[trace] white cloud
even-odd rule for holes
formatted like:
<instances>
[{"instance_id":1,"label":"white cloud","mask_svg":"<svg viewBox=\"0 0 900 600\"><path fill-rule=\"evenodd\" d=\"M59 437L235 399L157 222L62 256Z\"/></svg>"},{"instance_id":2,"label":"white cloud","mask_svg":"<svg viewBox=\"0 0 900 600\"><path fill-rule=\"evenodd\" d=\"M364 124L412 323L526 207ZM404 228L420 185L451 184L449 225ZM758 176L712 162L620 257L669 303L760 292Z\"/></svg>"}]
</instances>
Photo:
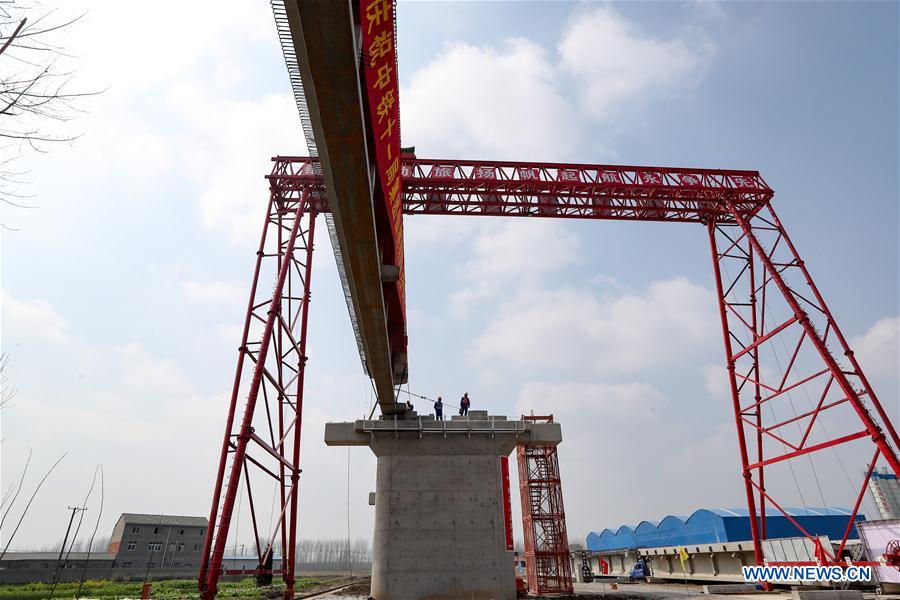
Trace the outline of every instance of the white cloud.
<instances>
[{"instance_id":1,"label":"white cloud","mask_svg":"<svg viewBox=\"0 0 900 600\"><path fill-rule=\"evenodd\" d=\"M487 364L501 364L520 369L554 369L586 373L625 373L694 358L713 340L717 332L715 320L708 317L714 313L712 292L681 278L654 282L642 294L626 293L611 297L598 297L590 289L568 287L554 290L525 288L505 302L475 343L473 360Z\"/></svg>"},{"instance_id":2,"label":"white cloud","mask_svg":"<svg viewBox=\"0 0 900 600\"><path fill-rule=\"evenodd\" d=\"M670 404L669 399L650 383L607 384L603 383L580 383L572 382L560 383L530 382L523 387L516 404L518 414L539 413L548 406L554 411L562 414L575 416L580 411L588 411L596 417L606 419L629 419L636 414L653 417L662 411L667 410Z\"/></svg>"},{"instance_id":3,"label":"white cloud","mask_svg":"<svg viewBox=\"0 0 900 600\"><path fill-rule=\"evenodd\" d=\"M557 44L558 57L526 38L508 39L496 46L455 43L448 45L443 54L415 73L401 92L403 108L403 136L405 144L415 144L423 156L548 160L563 160L584 154L585 147L598 148L597 136L585 137L590 120L603 121L622 111L634 113L642 106L676 97L697 86L716 49L696 27L679 38L659 39L645 35L608 4L578 11Z\"/></svg>"},{"instance_id":4,"label":"white cloud","mask_svg":"<svg viewBox=\"0 0 900 600\"><path fill-rule=\"evenodd\" d=\"M142 394L155 393L164 397L182 395L186 394L191 388L188 378L184 374L175 360L157 357L149 352L139 343L130 343L119 349L119 353L123 366L123 374L125 382L135 390L139 390Z\"/></svg>"},{"instance_id":5,"label":"white cloud","mask_svg":"<svg viewBox=\"0 0 900 600\"><path fill-rule=\"evenodd\" d=\"M558 87L553 66L543 48L528 40L520 38L506 41L502 47L478 47L460 43L449 45L444 53L427 66L412 75L409 86L401 90L403 110L403 141L407 144L415 144L423 155L497 158L560 159L568 155L579 135L571 104Z\"/></svg>"},{"instance_id":6,"label":"white cloud","mask_svg":"<svg viewBox=\"0 0 900 600\"><path fill-rule=\"evenodd\" d=\"M458 269L468 286L450 295L449 306L451 314L458 318L467 316L472 305L480 301L508 291L511 285L519 286L533 284L546 274L581 262L580 239L561 222L546 220L517 220L513 222L494 223L492 227L480 230L471 243L470 258Z\"/></svg>"},{"instance_id":7,"label":"white cloud","mask_svg":"<svg viewBox=\"0 0 900 600\"><path fill-rule=\"evenodd\" d=\"M242 299L246 299L247 291L245 286L241 286L234 283L218 281L206 282L188 281L184 283L184 292L186 297L190 300L204 303L215 302L230 303L232 304L238 302Z\"/></svg>"},{"instance_id":8,"label":"white cloud","mask_svg":"<svg viewBox=\"0 0 900 600\"><path fill-rule=\"evenodd\" d=\"M862 367L867 374L881 376L888 375L897 377L900 360L900 316L880 319L862 336L853 340L851 344Z\"/></svg>"},{"instance_id":9,"label":"white cloud","mask_svg":"<svg viewBox=\"0 0 900 600\"><path fill-rule=\"evenodd\" d=\"M704 365L701 369L705 388L711 397L724 401L730 400L731 396L728 372L724 364L710 364Z\"/></svg>"},{"instance_id":10,"label":"white cloud","mask_svg":"<svg viewBox=\"0 0 900 600\"><path fill-rule=\"evenodd\" d=\"M701 78L715 51L714 47L700 35L682 38L658 39L642 35L633 24L622 16L611 5L601 5L576 15L559 43L562 67L580 82L582 108L600 118L608 118L612 113L648 96L675 95L686 89L692 89Z\"/></svg>"},{"instance_id":11,"label":"white cloud","mask_svg":"<svg viewBox=\"0 0 900 600\"><path fill-rule=\"evenodd\" d=\"M897 399L900 388L900 317L889 317L877 321L863 336L850 340L850 344L861 367L873 387L878 398L889 415L896 419L900 417L900 404Z\"/></svg>"},{"instance_id":12,"label":"white cloud","mask_svg":"<svg viewBox=\"0 0 900 600\"><path fill-rule=\"evenodd\" d=\"M473 277L482 281L502 279L507 280L534 280L547 272L563 268L580 262L580 239L560 221L518 220L514 222L500 222L494 230L481 235L474 242L472 257L463 266L467 277Z\"/></svg>"},{"instance_id":13,"label":"white cloud","mask_svg":"<svg viewBox=\"0 0 900 600\"><path fill-rule=\"evenodd\" d=\"M3 335L5 343L28 343L34 341L62 342L67 339L66 328L66 321L53 307L49 302L42 300L27 301L18 299L10 293L4 290L0 294L0 315L2 315Z\"/></svg>"},{"instance_id":14,"label":"white cloud","mask_svg":"<svg viewBox=\"0 0 900 600\"><path fill-rule=\"evenodd\" d=\"M515 405L520 413L551 414L562 427L563 441L558 450L569 535L574 540L590 531L641 520L658 518L671 513L687 513L703 506L740 506L743 496L739 475L737 446L728 422L717 422L706 416L701 425L685 415L680 405L683 398L671 398L652 383L632 382L620 384L562 382L531 382L524 385ZM710 480L731 481L733 485L708 486ZM703 489L703 497L698 499L697 489ZM705 435L694 434L702 426Z\"/></svg>"},{"instance_id":15,"label":"white cloud","mask_svg":"<svg viewBox=\"0 0 900 600\"><path fill-rule=\"evenodd\" d=\"M691 11L692 16L696 15L711 21L720 21L727 16L724 6L720 0L693 0L687 4L686 8Z\"/></svg>"},{"instance_id":16,"label":"white cloud","mask_svg":"<svg viewBox=\"0 0 900 600\"><path fill-rule=\"evenodd\" d=\"M178 105L191 104L191 109L182 113L196 135L203 136L209 143L196 149L189 162L204 190L199 200L199 209L203 224L214 230L223 231L234 241L248 246L258 244L268 198L268 186L263 176L271 171L271 157L278 154L305 153L306 147L303 139L296 107L289 94L269 96L258 101L221 103L197 95L199 90L186 88L175 94L172 101Z\"/></svg>"},{"instance_id":17,"label":"white cloud","mask_svg":"<svg viewBox=\"0 0 900 600\"><path fill-rule=\"evenodd\" d=\"M214 81L230 81L246 65L237 60L245 50L247 42L268 39L275 43L272 31L272 18L268 2L257 0L249 2L238 0L197 0L187 3L176 0L165 0L143 7L113 0L78 2L66 7L72 14L87 13L83 19L65 32L63 41L68 48L79 48L80 77L88 77L98 82L135 89L144 89L190 73L212 57L217 58L205 76ZM127 26L128 22L140 26Z\"/></svg>"},{"instance_id":18,"label":"white cloud","mask_svg":"<svg viewBox=\"0 0 900 600\"><path fill-rule=\"evenodd\" d=\"M241 343L243 329L243 325L239 324L217 324L213 330L214 334L218 339L227 344L236 348Z\"/></svg>"},{"instance_id":19,"label":"white cloud","mask_svg":"<svg viewBox=\"0 0 900 600\"><path fill-rule=\"evenodd\" d=\"M166 0L151 4L134 5L110 0L72 0L55 16L59 21L86 12L84 18L62 31L54 41L78 56L68 63L78 73L73 85L80 91L103 91L99 95L78 100L77 107L83 111L60 132L81 136L75 144L54 146L52 156L28 155L20 168L30 171L38 185L25 191L36 193L42 206L52 202L54 210L65 210L68 217L81 219L85 214L109 212L111 198L118 218L125 223L160 204L176 204L181 223L190 219L192 206L202 223L215 232L224 232L231 241L251 246L257 243L269 190L264 177L271 169L270 158L277 154L297 154L305 151L297 110L290 93L269 3L264 0L199 0L188 3ZM39 227L17 221L12 224L51 235L42 220Z\"/></svg>"}]
</instances>

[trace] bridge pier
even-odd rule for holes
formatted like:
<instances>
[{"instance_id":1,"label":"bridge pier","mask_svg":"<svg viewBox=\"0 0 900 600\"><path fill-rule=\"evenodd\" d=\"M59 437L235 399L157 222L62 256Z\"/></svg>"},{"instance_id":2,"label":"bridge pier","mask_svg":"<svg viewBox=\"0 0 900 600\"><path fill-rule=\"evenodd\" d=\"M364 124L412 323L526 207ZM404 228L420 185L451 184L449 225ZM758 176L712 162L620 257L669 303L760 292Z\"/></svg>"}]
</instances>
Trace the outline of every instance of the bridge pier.
<instances>
[{"instance_id":1,"label":"bridge pier","mask_svg":"<svg viewBox=\"0 0 900 600\"><path fill-rule=\"evenodd\" d=\"M455 417L448 421L436 421L430 416L326 424L325 443L332 446L369 446L377 457L377 467L371 596L377 600L449 599L454 598L513 600L516 596L513 553L507 544L507 523L501 462L519 444L558 444L561 440L560 424L513 421L481 411L470 411L469 418Z\"/></svg>"}]
</instances>

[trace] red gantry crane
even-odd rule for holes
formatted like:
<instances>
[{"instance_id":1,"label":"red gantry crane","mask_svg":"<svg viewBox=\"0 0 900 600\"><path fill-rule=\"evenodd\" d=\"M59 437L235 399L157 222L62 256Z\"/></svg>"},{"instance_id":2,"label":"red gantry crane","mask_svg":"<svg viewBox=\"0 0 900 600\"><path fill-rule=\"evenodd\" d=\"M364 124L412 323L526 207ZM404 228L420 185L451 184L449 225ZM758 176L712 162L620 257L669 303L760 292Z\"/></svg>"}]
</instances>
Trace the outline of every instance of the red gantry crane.
<instances>
[{"instance_id":1,"label":"red gantry crane","mask_svg":"<svg viewBox=\"0 0 900 600\"><path fill-rule=\"evenodd\" d=\"M351 3L273 0L276 23L312 157L279 156L267 178L270 190L239 353L199 577L202 598L215 598L220 576L252 573L264 580L280 574L286 584L285 598L293 598L297 545L299 467L311 269L318 215L326 216L364 368L371 377L383 415L403 414L394 392L407 375L402 216L408 214L669 222L691 224L708 237L741 470L757 563L762 565L767 516L784 514L807 539L816 539L784 510L787 487L767 475L853 443L868 445L871 459L837 551L824 550L827 561L837 563L852 532L869 476L880 458L900 474L898 434L773 207L773 191L757 171L665 167L437 159L424 159L401 151L394 1L366 0ZM557 454L535 449L518 453L529 589L534 594L572 590ZM223 558L240 490L249 508L260 567L251 571L228 569ZM259 509L265 479L274 485L273 509L265 526ZM275 566L274 548L282 550L281 565Z\"/></svg>"}]
</instances>

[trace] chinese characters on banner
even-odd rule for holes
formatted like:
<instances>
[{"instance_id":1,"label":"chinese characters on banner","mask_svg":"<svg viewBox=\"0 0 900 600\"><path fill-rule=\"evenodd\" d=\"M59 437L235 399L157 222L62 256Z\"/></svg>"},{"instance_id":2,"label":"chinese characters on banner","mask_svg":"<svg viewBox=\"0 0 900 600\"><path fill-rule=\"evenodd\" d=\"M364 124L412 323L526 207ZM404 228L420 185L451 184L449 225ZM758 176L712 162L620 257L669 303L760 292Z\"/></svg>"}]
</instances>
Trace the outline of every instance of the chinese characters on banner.
<instances>
[{"instance_id":1,"label":"chinese characters on banner","mask_svg":"<svg viewBox=\"0 0 900 600\"><path fill-rule=\"evenodd\" d=\"M385 262L392 262L400 268L400 275L396 287L400 310L405 313L404 258L402 218L401 159L399 121L399 93L396 69L396 47L394 37L394 0L361 0L362 57L369 116L372 127L377 166L376 199L383 198L390 232L387 248ZM376 218L380 213L380 208L376 206ZM393 262L390 252L392 246Z\"/></svg>"}]
</instances>

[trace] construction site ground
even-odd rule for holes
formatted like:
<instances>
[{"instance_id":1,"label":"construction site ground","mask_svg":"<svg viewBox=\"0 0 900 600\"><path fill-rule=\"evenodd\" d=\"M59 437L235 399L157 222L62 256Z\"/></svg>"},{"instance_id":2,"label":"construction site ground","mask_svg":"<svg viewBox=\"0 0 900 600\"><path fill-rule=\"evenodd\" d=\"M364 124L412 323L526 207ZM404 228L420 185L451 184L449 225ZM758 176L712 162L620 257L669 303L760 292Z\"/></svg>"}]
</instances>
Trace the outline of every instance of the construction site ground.
<instances>
[{"instance_id":1,"label":"construction site ground","mask_svg":"<svg viewBox=\"0 0 900 600\"><path fill-rule=\"evenodd\" d=\"M704 600L710 599L721 600L727 599L736 600L762 599L781 600L792 598L790 590L784 589L768 592L761 592L746 594L704 594L702 585L670 583L646 583L618 584L618 589L611 589L610 582L595 582L591 583L574 583L575 598L596 598L609 597L618 600L628 600L633 599L652 600L670 598L686 599L692 597L698 597ZM863 593L864 598L895 599L900 599L900 595L887 595L877 594L873 591Z\"/></svg>"},{"instance_id":2,"label":"construction site ground","mask_svg":"<svg viewBox=\"0 0 900 600\"><path fill-rule=\"evenodd\" d=\"M609 582L574 584L575 594L564 599L558 596L549 597L545 600L584 600L602 598L612 598L616 600L660 600L668 598L675 598L683 600L693 597L704 600L787 600L792 597L790 590L780 590L766 593L742 594L703 594L703 586L668 583L647 583L619 584L617 589L612 589ZM311 596L302 595L297 598L323 600L367 600L369 596L369 582L365 578L347 587ZM864 592L863 597L867 600L890 600L900 600L900 595L877 594L873 592ZM527 597L533 600L543 600L535 597Z\"/></svg>"}]
</instances>

